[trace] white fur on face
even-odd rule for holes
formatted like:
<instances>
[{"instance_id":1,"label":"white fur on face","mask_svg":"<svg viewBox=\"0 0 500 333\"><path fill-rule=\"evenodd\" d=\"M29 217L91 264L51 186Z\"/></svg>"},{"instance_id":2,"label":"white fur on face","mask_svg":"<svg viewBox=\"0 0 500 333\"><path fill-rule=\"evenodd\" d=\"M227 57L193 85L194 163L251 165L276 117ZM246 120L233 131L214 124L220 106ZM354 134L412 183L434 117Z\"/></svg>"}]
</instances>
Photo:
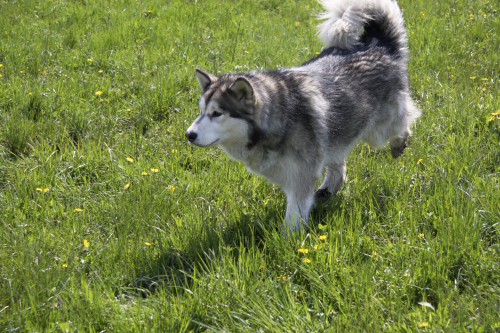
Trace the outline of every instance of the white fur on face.
<instances>
[{"instance_id":1,"label":"white fur on face","mask_svg":"<svg viewBox=\"0 0 500 333\"><path fill-rule=\"evenodd\" d=\"M221 111L218 105L215 101L210 101L207 106L203 96L200 100L199 105L201 113L187 130L189 132L193 132L197 134L196 140L191 143L201 147L208 147L216 145L232 145L236 143L246 143L248 139L248 124L243 120L230 117L229 115ZM223 114L217 117L212 116L214 112L219 112Z\"/></svg>"}]
</instances>

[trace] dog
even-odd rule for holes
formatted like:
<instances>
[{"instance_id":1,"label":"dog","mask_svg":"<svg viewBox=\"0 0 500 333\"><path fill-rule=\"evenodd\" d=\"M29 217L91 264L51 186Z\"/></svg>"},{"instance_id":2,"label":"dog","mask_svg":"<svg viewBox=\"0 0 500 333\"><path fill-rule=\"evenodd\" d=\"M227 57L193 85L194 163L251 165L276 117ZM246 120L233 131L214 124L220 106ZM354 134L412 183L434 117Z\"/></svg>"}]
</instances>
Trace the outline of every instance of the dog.
<instances>
[{"instance_id":1,"label":"dog","mask_svg":"<svg viewBox=\"0 0 500 333\"><path fill-rule=\"evenodd\" d=\"M378 148L389 142L394 159L402 154L412 133L411 126L422 113L410 97L408 70L408 44L402 13L397 3L391 0L322 0L326 12L320 16L319 35L325 46L321 53L301 66L292 68L215 76L200 69L195 70L202 92L199 104L200 113L185 133L190 144L201 147L220 146L231 158L243 162L249 171L262 176L282 189L287 199L285 221L290 231L301 229L307 223L310 211L316 200L325 199L337 192L346 181L346 158L358 142L363 141ZM325 178L317 191L316 185L324 172Z\"/></svg>"}]
</instances>

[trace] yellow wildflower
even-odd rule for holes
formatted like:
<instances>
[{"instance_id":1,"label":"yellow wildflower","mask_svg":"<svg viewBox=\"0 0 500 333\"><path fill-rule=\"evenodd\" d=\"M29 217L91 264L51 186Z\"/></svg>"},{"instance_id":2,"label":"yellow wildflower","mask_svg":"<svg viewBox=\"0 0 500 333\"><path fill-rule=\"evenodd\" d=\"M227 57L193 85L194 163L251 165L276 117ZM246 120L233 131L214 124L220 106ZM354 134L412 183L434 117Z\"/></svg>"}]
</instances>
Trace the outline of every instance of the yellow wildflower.
<instances>
[{"instance_id":1,"label":"yellow wildflower","mask_svg":"<svg viewBox=\"0 0 500 333\"><path fill-rule=\"evenodd\" d=\"M279 281L284 282L288 280L288 277L284 274L280 274L279 278L278 276Z\"/></svg>"},{"instance_id":2,"label":"yellow wildflower","mask_svg":"<svg viewBox=\"0 0 500 333\"><path fill-rule=\"evenodd\" d=\"M494 121L499 120L500 120L500 110L497 111L493 113L489 113L491 114L487 117L487 122L488 124Z\"/></svg>"},{"instance_id":3,"label":"yellow wildflower","mask_svg":"<svg viewBox=\"0 0 500 333\"><path fill-rule=\"evenodd\" d=\"M130 182L126 184L125 183L124 189L129 189L131 187L131 183Z\"/></svg>"},{"instance_id":4,"label":"yellow wildflower","mask_svg":"<svg viewBox=\"0 0 500 333\"><path fill-rule=\"evenodd\" d=\"M81 208L76 208L72 211L79 213L77 212L83 212L83 209Z\"/></svg>"},{"instance_id":5,"label":"yellow wildflower","mask_svg":"<svg viewBox=\"0 0 500 333\"><path fill-rule=\"evenodd\" d=\"M85 240L84 238L83 243L84 248L88 249L90 245L90 243L86 238Z\"/></svg>"},{"instance_id":6,"label":"yellow wildflower","mask_svg":"<svg viewBox=\"0 0 500 333\"><path fill-rule=\"evenodd\" d=\"M149 174L149 173L145 171L144 171L140 174L144 176L150 175Z\"/></svg>"},{"instance_id":7,"label":"yellow wildflower","mask_svg":"<svg viewBox=\"0 0 500 333\"><path fill-rule=\"evenodd\" d=\"M130 157L127 157L126 160L131 163L135 162L134 161L134 159Z\"/></svg>"},{"instance_id":8,"label":"yellow wildflower","mask_svg":"<svg viewBox=\"0 0 500 333\"><path fill-rule=\"evenodd\" d=\"M68 264L62 264L62 268L68 268Z\"/></svg>"},{"instance_id":9,"label":"yellow wildflower","mask_svg":"<svg viewBox=\"0 0 500 333\"><path fill-rule=\"evenodd\" d=\"M325 241L329 238L328 237L325 233L325 235L321 235L319 238L320 241Z\"/></svg>"},{"instance_id":10,"label":"yellow wildflower","mask_svg":"<svg viewBox=\"0 0 500 333\"><path fill-rule=\"evenodd\" d=\"M158 173L159 171L159 169L157 168L152 168L151 171L153 173Z\"/></svg>"},{"instance_id":11,"label":"yellow wildflower","mask_svg":"<svg viewBox=\"0 0 500 333\"><path fill-rule=\"evenodd\" d=\"M4 65L0 63L0 68L3 68L4 66Z\"/></svg>"},{"instance_id":12,"label":"yellow wildflower","mask_svg":"<svg viewBox=\"0 0 500 333\"><path fill-rule=\"evenodd\" d=\"M37 192L46 193L50 191L50 189L46 187L47 188L36 188L36 190Z\"/></svg>"},{"instance_id":13,"label":"yellow wildflower","mask_svg":"<svg viewBox=\"0 0 500 333\"><path fill-rule=\"evenodd\" d=\"M297 251L301 254L308 254L309 252L309 250L305 248L301 248Z\"/></svg>"},{"instance_id":14,"label":"yellow wildflower","mask_svg":"<svg viewBox=\"0 0 500 333\"><path fill-rule=\"evenodd\" d=\"M99 97L103 95L104 92L100 90L98 91L97 92L96 90L95 95Z\"/></svg>"},{"instance_id":15,"label":"yellow wildflower","mask_svg":"<svg viewBox=\"0 0 500 333\"><path fill-rule=\"evenodd\" d=\"M308 264L310 264L312 262L311 259L307 258L304 258L303 261L303 263Z\"/></svg>"},{"instance_id":16,"label":"yellow wildflower","mask_svg":"<svg viewBox=\"0 0 500 333\"><path fill-rule=\"evenodd\" d=\"M418 238L422 239L426 238L425 237L424 233L419 233L418 236Z\"/></svg>"},{"instance_id":17,"label":"yellow wildflower","mask_svg":"<svg viewBox=\"0 0 500 333\"><path fill-rule=\"evenodd\" d=\"M149 247L153 246L153 243L149 242L145 242L144 244Z\"/></svg>"},{"instance_id":18,"label":"yellow wildflower","mask_svg":"<svg viewBox=\"0 0 500 333\"><path fill-rule=\"evenodd\" d=\"M421 328L424 328L429 326L429 323L427 322L421 322L421 324L420 322L418 326Z\"/></svg>"}]
</instances>

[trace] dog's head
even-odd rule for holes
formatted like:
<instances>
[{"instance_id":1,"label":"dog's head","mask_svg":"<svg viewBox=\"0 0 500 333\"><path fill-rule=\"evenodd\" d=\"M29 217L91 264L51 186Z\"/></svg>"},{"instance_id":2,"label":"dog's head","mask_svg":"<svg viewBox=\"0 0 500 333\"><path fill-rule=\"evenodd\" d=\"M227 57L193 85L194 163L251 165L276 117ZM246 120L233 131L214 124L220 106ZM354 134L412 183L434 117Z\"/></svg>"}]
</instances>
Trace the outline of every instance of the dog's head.
<instances>
[{"instance_id":1,"label":"dog's head","mask_svg":"<svg viewBox=\"0 0 500 333\"><path fill-rule=\"evenodd\" d=\"M197 68L196 75L202 90L202 95L199 103L200 113L185 134L190 143L202 147L207 147L219 145L224 147L229 145L242 144L247 145L249 141L250 122L255 111L256 103L254 90L249 80L242 75L230 74L217 77L198 69Z\"/></svg>"}]
</instances>

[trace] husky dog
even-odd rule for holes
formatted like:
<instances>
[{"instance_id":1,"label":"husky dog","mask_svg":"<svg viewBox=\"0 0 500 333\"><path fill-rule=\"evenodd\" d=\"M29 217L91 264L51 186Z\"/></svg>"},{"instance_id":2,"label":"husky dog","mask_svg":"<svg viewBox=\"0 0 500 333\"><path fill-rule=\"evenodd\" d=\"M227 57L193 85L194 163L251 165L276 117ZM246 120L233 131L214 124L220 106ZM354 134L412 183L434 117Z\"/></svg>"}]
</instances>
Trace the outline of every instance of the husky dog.
<instances>
[{"instance_id":1,"label":"husky dog","mask_svg":"<svg viewBox=\"0 0 500 333\"><path fill-rule=\"evenodd\" d=\"M320 55L299 67L269 71L228 74L214 76L197 68L196 75L202 90L202 96L199 102L200 113L185 134L191 144L202 147L221 146L233 159L242 161L250 171L263 176L281 187L287 196L286 223L291 230L301 229L301 219L306 223L315 199L327 197L337 192L346 180L346 157L360 140L374 146L381 146L389 142L393 158L403 153L411 132L410 127L421 114L410 96L407 66L408 56L407 36L401 11L396 2L389 0L322 0L326 12L320 17L324 20L319 26L319 36L326 47ZM325 180L315 192L316 183L326 168Z\"/></svg>"}]
</instances>

